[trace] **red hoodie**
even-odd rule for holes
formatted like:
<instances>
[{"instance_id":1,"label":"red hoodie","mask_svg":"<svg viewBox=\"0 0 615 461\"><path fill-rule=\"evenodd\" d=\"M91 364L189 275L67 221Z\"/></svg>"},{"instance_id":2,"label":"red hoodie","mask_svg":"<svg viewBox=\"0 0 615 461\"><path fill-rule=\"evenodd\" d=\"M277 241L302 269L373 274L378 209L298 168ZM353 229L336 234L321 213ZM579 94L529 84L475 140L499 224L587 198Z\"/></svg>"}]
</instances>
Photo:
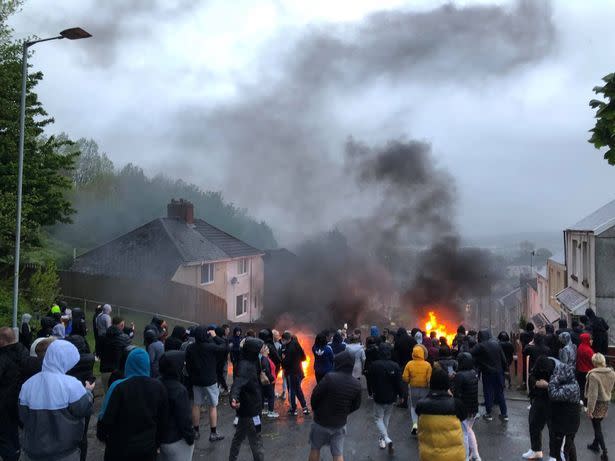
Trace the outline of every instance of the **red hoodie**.
<instances>
[{"instance_id":1,"label":"red hoodie","mask_svg":"<svg viewBox=\"0 0 615 461\"><path fill-rule=\"evenodd\" d=\"M580 344L577 351L577 355L576 368L578 372L586 373L593 369L592 358L594 352L591 347L590 342L590 334L586 333L582 333L580 336Z\"/></svg>"}]
</instances>

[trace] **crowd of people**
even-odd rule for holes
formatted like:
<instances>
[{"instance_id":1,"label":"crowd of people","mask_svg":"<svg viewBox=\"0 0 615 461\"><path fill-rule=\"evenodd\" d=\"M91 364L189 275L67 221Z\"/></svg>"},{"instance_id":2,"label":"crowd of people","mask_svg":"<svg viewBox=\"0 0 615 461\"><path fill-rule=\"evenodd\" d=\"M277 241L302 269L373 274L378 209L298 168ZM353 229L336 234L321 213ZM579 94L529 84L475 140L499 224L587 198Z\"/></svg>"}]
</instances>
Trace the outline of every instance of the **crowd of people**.
<instances>
[{"instance_id":1,"label":"crowd of people","mask_svg":"<svg viewBox=\"0 0 615 461\"><path fill-rule=\"evenodd\" d=\"M30 325L32 316L24 314L18 341L12 329L0 327L0 409L5 416L0 421L0 458L5 461L50 459L64 461L87 459L87 433L94 406L94 363L99 361L102 404L95 418L96 436L105 446L104 460L192 460L195 441L200 438L201 410L206 407L210 443L215 444L226 437L218 429L218 407L223 396L235 411L233 436L228 460L236 461L246 437L254 460L265 460L261 418L277 420L276 399L288 400L288 417L313 415L309 437L309 461L319 461L322 448L329 448L334 461L343 461L348 417L361 407L362 380L371 404L380 450L396 451L388 428L393 411L405 411L409 437L417 436L420 460L480 461L479 446L473 427L478 418L491 423L496 405L503 425L508 421L506 384L510 389L515 346L506 331L493 338L489 330L473 331L460 326L452 342L420 328L392 330L372 326L366 336L361 329L324 330L314 336L312 369L317 383L308 399L303 390L306 353L300 341L291 331L232 329L227 325L175 326L170 334L165 320L155 317L143 330L143 347L135 346L135 325L129 325L107 305L98 307L91 324L96 346L91 350L85 338L88 330L84 312L55 304L43 318L36 338ZM589 308L584 318L569 329L562 320L557 331L550 325L540 332L529 322L520 336L523 388L531 398L528 417L530 449L521 456L526 459L543 459L542 431L548 427L549 460L576 461L575 437L583 412L589 417L596 437L587 447L608 459L602 426L615 382L615 371L605 364L608 325ZM479 415L479 381L482 386L485 411Z\"/></svg>"}]
</instances>

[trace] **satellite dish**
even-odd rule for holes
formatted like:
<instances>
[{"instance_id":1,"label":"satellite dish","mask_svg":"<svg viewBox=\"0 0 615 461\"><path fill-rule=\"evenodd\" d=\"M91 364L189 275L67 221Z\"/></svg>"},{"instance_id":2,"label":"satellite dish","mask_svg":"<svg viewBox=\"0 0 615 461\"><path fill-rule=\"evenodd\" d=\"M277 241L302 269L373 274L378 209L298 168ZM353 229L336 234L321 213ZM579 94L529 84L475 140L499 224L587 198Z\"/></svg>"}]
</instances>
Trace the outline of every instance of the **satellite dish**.
<instances>
[{"instance_id":1,"label":"satellite dish","mask_svg":"<svg viewBox=\"0 0 615 461\"><path fill-rule=\"evenodd\" d=\"M230 282L233 286L234 285L238 283L238 281L237 277L233 277Z\"/></svg>"}]
</instances>

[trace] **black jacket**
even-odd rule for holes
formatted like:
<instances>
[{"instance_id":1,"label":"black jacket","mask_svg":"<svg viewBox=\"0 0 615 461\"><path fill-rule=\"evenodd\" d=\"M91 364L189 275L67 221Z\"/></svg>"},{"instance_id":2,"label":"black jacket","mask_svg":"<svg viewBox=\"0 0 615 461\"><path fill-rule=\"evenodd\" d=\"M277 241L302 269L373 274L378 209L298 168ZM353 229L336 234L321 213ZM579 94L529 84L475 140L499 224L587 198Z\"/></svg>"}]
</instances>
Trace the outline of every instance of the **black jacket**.
<instances>
[{"instance_id":1,"label":"black jacket","mask_svg":"<svg viewBox=\"0 0 615 461\"><path fill-rule=\"evenodd\" d=\"M478 414L478 376L476 372L471 354L467 353L460 353L458 356L458 369L453 381L453 395L462 402L468 415Z\"/></svg>"},{"instance_id":2,"label":"black jacket","mask_svg":"<svg viewBox=\"0 0 615 461\"><path fill-rule=\"evenodd\" d=\"M371 344L373 345L368 346L365 351L365 355L366 359L364 365L364 373L369 375L370 368L372 364L380 359L380 355L379 346L375 344Z\"/></svg>"},{"instance_id":3,"label":"black jacket","mask_svg":"<svg viewBox=\"0 0 615 461\"><path fill-rule=\"evenodd\" d=\"M589 320L587 327L592 336L593 341L592 346L595 352L598 352L604 354L608 354L608 333L609 327L605 320L601 317L596 316L593 310L587 309L585 314L588 316Z\"/></svg>"},{"instance_id":4,"label":"black jacket","mask_svg":"<svg viewBox=\"0 0 615 461\"><path fill-rule=\"evenodd\" d=\"M403 390L402 373L398 364L389 358L376 360L370 365L368 372L372 385L374 401L379 404L391 404L395 402L398 396L403 396Z\"/></svg>"},{"instance_id":5,"label":"black jacket","mask_svg":"<svg viewBox=\"0 0 615 461\"><path fill-rule=\"evenodd\" d=\"M241 357L230 392L230 399L239 402L240 406L236 411L237 416L242 417L254 417L260 414L262 409L262 393L260 379L260 364L258 356L263 345L263 341L256 338L247 338L244 343Z\"/></svg>"},{"instance_id":6,"label":"black jacket","mask_svg":"<svg viewBox=\"0 0 615 461\"><path fill-rule=\"evenodd\" d=\"M0 416L0 427L16 427L19 420L18 415L18 399L22 384L25 381L24 370L27 366L29 355L28 350L20 343L15 343L0 348Z\"/></svg>"},{"instance_id":7,"label":"black jacket","mask_svg":"<svg viewBox=\"0 0 615 461\"><path fill-rule=\"evenodd\" d=\"M65 374L76 377L84 386L86 381L91 382L95 382L95 378L93 374L93 369L95 361L94 354L90 353L90 349L89 346L83 337L78 335L71 335L65 338L65 340L72 343L76 347L80 354L80 361L70 370Z\"/></svg>"},{"instance_id":8,"label":"black jacket","mask_svg":"<svg viewBox=\"0 0 615 461\"><path fill-rule=\"evenodd\" d=\"M116 326L113 325L108 328L105 336L98 339L101 341L102 349L100 353L100 369L101 373L109 373L119 368L120 361L124 350L131 342L130 338L125 334Z\"/></svg>"},{"instance_id":9,"label":"black jacket","mask_svg":"<svg viewBox=\"0 0 615 461\"><path fill-rule=\"evenodd\" d=\"M547 402L549 401L548 390L547 388L539 388L535 387L535 383L539 380L544 380L549 382L555 368L556 361L552 358L543 355L539 358L537 360L528 377L529 391L530 400L537 399L541 399Z\"/></svg>"},{"instance_id":10,"label":"black jacket","mask_svg":"<svg viewBox=\"0 0 615 461\"><path fill-rule=\"evenodd\" d=\"M503 374L504 370L507 366L505 355L498 341L492 338L490 332L487 330L483 330L478 333L478 338L479 342L472 348L471 353L475 363L483 374Z\"/></svg>"},{"instance_id":11,"label":"black jacket","mask_svg":"<svg viewBox=\"0 0 615 461\"><path fill-rule=\"evenodd\" d=\"M531 371L537 361L541 357L548 357L551 351L549 347L548 347L542 343L537 344L531 344L525 347L523 351L523 355L529 357L529 371ZM540 336L535 337L539 338Z\"/></svg>"},{"instance_id":12,"label":"black jacket","mask_svg":"<svg viewBox=\"0 0 615 461\"><path fill-rule=\"evenodd\" d=\"M168 403L168 417L165 422L161 436L161 443L168 444L176 442L182 439L189 445L193 445L195 438L195 433L192 425L191 416L191 406L187 389L180 381L185 359L185 352L177 351L169 351L164 354L160 360L159 366L161 375L160 379L167 391Z\"/></svg>"},{"instance_id":13,"label":"black jacket","mask_svg":"<svg viewBox=\"0 0 615 461\"><path fill-rule=\"evenodd\" d=\"M186 371L187 369L190 384L198 386L210 386L217 383L216 367L217 363L217 353L227 351L228 347L226 343L218 345L212 339L204 326L198 326L195 331L195 342L188 347L186 353Z\"/></svg>"},{"instance_id":14,"label":"black jacket","mask_svg":"<svg viewBox=\"0 0 615 461\"><path fill-rule=\"evenodd\" d=\"M32 343L32 331L30 325L27 323L22 323L19 336L19 341L22 345L23 344L26 349L29 349Z\"/></svg>"},{"instance_id":15,"label":"black jacket","mask_svg":"<svg viewBox=\"0 0 615 461\"><path fill-rule=\"evenodd\" d=\"M182 345L187 339L186 330L183 326L175 326L171 335L167 337L164 344L164 351L176 351L180 350Z\"/></svg>"},{"instance_id":16,"label":"black jacket","mask_svg":"<svg viewBox=\"0 0 615 461\"><path fill-rule=\"evenodd\" d=\"M464 421L467 417L467 412L463 404L460 400L450 396L447 391L431 391L427 396L419 401L416 406L416 413L419 417L421 414L434 415L455 415L460 421Z\"/></svg>"},{"instance_id":17,"label":"black jacket","mask_svg":"<svg viewBox=\"0 0 615 461\"><path fill-rule=\"evenodd\" d=\"M412 358L412 351L416 343L415 339L410 337L405 329L399 328L395 336L395 341L393 354L393 358L398 364L403 371L406 365Z\"/></svg>"},{"instance_id":18,"label":"black jacket","mask_svg":"<svg viewBox=\"0 0 615 461\"><path fill-rule=\"evenodd\" d=\"M507 367L510 367L513 361L514 353L514 348L513 344L509 341L500 341L499 343L504 353L506 359Z\"/></svg>"},{"instance_id":19,"label":"black jacket","mask_svg":"<svg viewBox=\"0 0 615 461\"><path fill-rule=\"evenodd\" d=\"M149 456L153 459L162 439L164 422L168 420L168 399L165 387L159 380L144 376L136 376L120 383L114 388L102 419L98 421L97 432L98 438L106 444L104 461L119 461L139 459Z\"/></svg>"},{"instance_id":20,"label":"black jacket","mask_svg":"<svg viewBox=\"0 0 615 461\"><path fill-rule=\"evenodd\" d=\"M292 339L287 345L283 346L282 353L282 367L287 375L303 375L302 362L305 361L306 357L305 353L298 341Z\"/></svg>"},{"instance_id":21,"label":"black jacket","mask_svg":"<svg viewBox=\"0 0 615 461\"><path fill-rule=\"evenodd\" d=\"M314 389L311 398L311 405L314 412L314 420L317 424L329 428L341 428L346 424L348 415L360 408L361 400L361 389L360 382L352 376L355 361L355 357L348 350L335 355L335 371L326 374Z\"/></svg>"}]
</instances>

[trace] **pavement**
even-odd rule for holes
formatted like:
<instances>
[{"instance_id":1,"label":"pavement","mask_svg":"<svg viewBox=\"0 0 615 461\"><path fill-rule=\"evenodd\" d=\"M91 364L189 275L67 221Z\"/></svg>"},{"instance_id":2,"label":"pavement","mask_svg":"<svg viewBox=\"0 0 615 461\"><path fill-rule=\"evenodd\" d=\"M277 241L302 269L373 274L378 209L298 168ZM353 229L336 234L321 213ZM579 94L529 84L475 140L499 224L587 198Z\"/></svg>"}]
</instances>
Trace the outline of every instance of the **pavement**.
<instances>
[{"instance_id":1,"label":"pavement","mask_svg":"<svg viewBox=\"0 0 615 461\"><path fill-rule=\"evenodd\" d=\"M367 399L365 389L361 408L350 416L347 428L348 432L345 444L345 461L418 460L418 441L410 432L408 410L395 408L390 423L390 435L394 442L395 452L392 457L378 447L378 434L372 418L373 401ZM507 401L510 419L508 423L501 422L496 416L492 422L477 421L474 427L482 460L487 461L521 460L521 454L529 449L528 414L528 400L522 393L507 390ZM276 410L281 414L278 420L263 419L263 441L267 460L277 459L283 461L307 460L309 449L308 439L312 416L291 417L285 414L288 409L286 401L276 400ZM219 407L218 432L226 436L223 441L215 443L208 442L209 431L206 413L201 414L201 439L196 442L193 460L227 461L234 430L232 424L234 413L229 405L228 398L224 396ZM581 426L576 438L578 460L586 461L599 460L599 456L587 450L586 445L592 441L593 435L590 420L582 414ZM89 431L88 461L103 461L104 447L95 437L95 417ZM609 451L615 454L615 415L603 421L603 429ZM246 439L238 459L247 461L253 459ZM548 460L548 435L545 428L543 435L544 460ZM309 377L303 386L308 399L314 384ZM333 459L325 447L320 458L326 461ZM96 398L96 407L100 407L101 397Z\"/></svg>"}]
</instances>

